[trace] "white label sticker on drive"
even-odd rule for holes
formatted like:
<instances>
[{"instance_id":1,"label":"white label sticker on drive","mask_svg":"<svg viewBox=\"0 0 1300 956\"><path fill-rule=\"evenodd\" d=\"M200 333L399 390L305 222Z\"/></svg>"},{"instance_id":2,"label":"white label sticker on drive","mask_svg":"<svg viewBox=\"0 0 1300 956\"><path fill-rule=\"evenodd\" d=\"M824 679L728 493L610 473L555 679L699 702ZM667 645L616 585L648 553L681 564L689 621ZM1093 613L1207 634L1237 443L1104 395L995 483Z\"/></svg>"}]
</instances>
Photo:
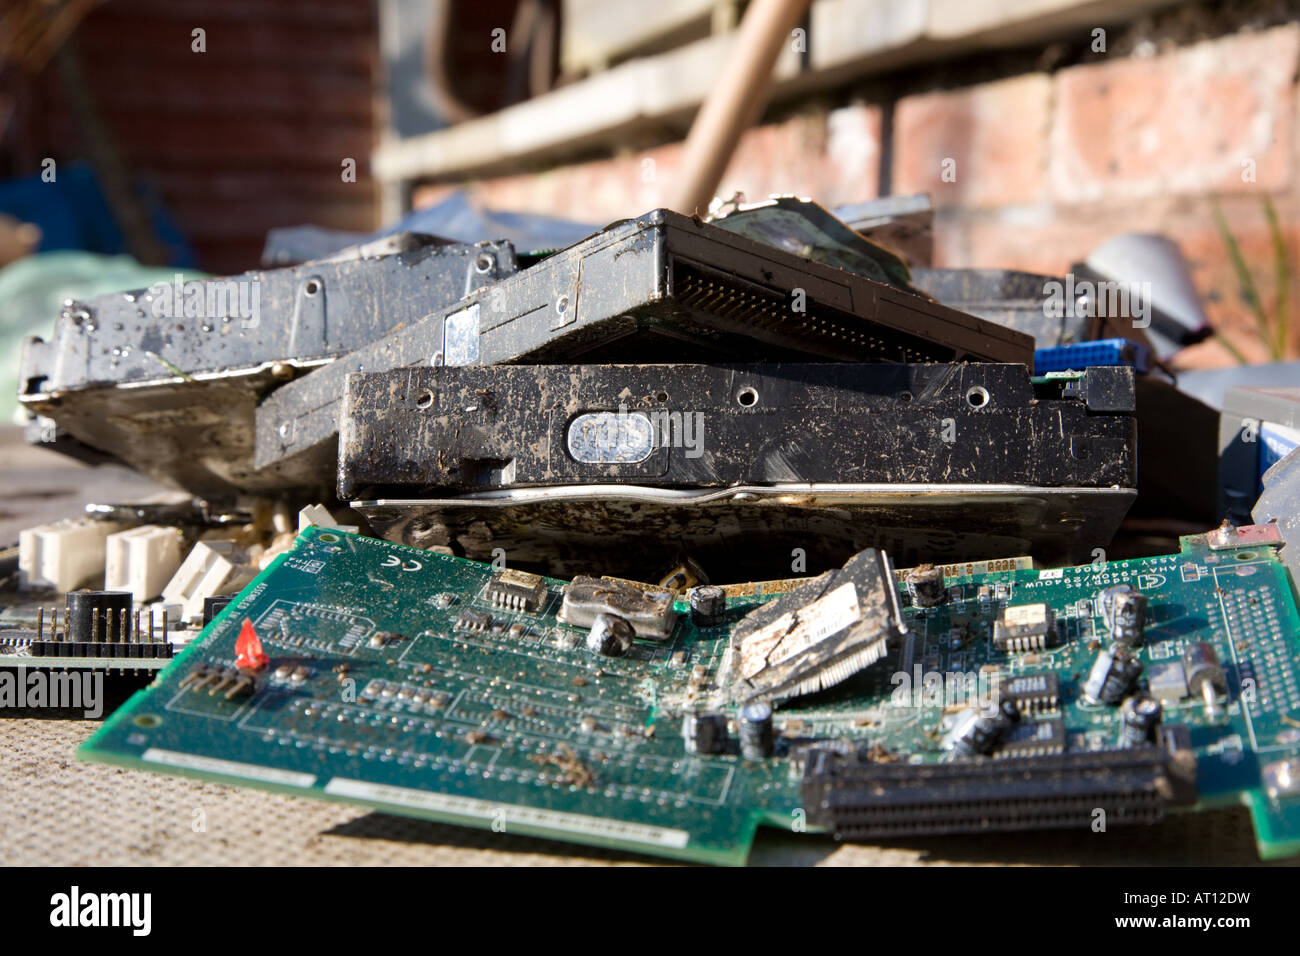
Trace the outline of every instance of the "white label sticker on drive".
<instances>
[{"instance_id":1,"label":"white label sticker on drive","mask_svg":"<svg viewBox=\"0 0 1300 956\"><path fill-rule=\"evenodd\" d=\"M479 358L479 326L480 308L477 302L468 307L446 316L444 323L444 364L450 366L461 366L475 364Z\"/></svg>"}]
</instances>

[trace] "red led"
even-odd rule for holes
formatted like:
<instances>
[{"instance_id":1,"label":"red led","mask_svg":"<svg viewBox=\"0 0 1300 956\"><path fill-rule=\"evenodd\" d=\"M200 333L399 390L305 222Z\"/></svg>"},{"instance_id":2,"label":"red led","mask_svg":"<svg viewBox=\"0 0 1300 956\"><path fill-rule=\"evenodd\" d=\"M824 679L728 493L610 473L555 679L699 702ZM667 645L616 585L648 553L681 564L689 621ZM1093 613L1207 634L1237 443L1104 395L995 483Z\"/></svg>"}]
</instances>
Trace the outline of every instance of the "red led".
<instances>
[{"instance_id":1,"label":"red led","mask_svg":"<svg viewBox=\"0 0 1300 956\"><path fill-rule=\"evenodd\" d=\"M245 618L242 627L236 642L236 664L238 668L261 669L270 661L264 651L260 640L254 629L251 620Z\"/></svg>"}]
</instances>

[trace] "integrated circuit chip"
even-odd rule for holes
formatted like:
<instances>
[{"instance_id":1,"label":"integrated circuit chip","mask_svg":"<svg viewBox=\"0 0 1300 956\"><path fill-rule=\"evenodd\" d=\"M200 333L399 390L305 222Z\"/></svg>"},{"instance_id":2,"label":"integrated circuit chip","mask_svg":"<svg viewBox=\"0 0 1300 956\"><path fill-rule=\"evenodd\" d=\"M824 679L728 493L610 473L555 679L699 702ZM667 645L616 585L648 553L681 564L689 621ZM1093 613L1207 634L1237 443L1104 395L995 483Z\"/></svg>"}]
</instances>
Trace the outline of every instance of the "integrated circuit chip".
<instances>
[{"instance_id":1,"label":"integrated circuit chip","mask_svg":"<svg viewBox=\"0 0 1300 956\"><path fill-rule=\"evenodd\" d=\"M1014 702L1021 713L1029 715L1044 711L1056 710L1059 705L1060 697L1059 676L1054 672L1044 672L1004 678L996 685L999 699Z\"/></svg>"},{"instance_id":2,"label":"integrated circuit chip","mask_svg":"<svg viewBox=\"0 0 1300 956\"><path fill-rule=\"evenodd\" d=\"M1016 725L1007 733L998 749L992 756L999 758L1052 755L1064 752L1066 744L1066 730L1064 722L1059 717L1045 720L1033 721L1025 720Z\"/></svg>"},{"instance_id":3,"label":"integrated circuit chip","mask_svg":"<svg viewBox=\"0 0 1300 956\"><path fill-rule=\"evenodd\" d=\"M877 549L867 549L854 556L841 570L827 572L801 588L781 596L750 613L734 628L731 638L733 693L740 700L781 701L834 686L884 656L887 641L906 632L899 609L897 588L887 555Z\"/></svg>"},{"instance_id":4,"label":"integrated circuit chip","mask_svg":"<svg viewBox=\"0 0 1300 956\"><path fill-rule=\"evenodd\" d=\"M1006 607L994 625L994 645L1000 650L1015 652L1042 650L1056 646L1058 642L1054 612L1045 603Z\"/></svg>"},{"instance_id":5,"label":"integrated circuit chip","mask_svg":"<svg viewBox=\"0 0 1300 956\"><path fill-rule=\"evenodd\" d=\"M486 588L486 596L494 606L517 611L534 611L540 608L546 599L547 591L543 580L539 575L512 569L506 569L494 573Z\"/></svg>"}]
</instances>

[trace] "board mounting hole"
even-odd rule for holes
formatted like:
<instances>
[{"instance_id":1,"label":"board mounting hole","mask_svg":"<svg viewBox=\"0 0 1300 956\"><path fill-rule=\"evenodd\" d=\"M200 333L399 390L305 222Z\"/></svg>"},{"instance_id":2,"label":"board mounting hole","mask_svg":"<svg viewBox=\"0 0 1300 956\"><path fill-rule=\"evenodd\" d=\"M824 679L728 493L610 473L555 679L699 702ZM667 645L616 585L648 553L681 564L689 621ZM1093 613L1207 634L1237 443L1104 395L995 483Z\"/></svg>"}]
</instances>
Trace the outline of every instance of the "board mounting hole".
<instances>
[{"instance_id":1,"label":"board mounting hole","mask_svg":"<svg viewBox=\"0 0 1300 956\"><path fill-rule=\"evenodd\" d=\"M314 295L318 293L321 287L319 281L312 279L314 280L309 280L305 283L304 290L308 295Z\"/></svg>"},{"instance_id":2,"label":"board mounting hole","mask_svg":"<svg viewBox=\"0 0 1300 956\"><path fill-rule=\"evenodd\" d=\"M1235 558L1240 561L1244 561L1251 560L1257 557L1256 553L1252 551L1240 551L1235 553Z\"/></svg>"},{"instance_id":3,"label":"board mounting hole","mask_svg":"<svg viewBox=\"0 0 1300 956\"><path fill-rule=\"evenodd\" d=\"M433 404L434 398L432 391L425 390L419 393L416 398L416 404L418 408L423 409L429 408Z\"/></svg>"},{"instance_id":4,"label":"board mounting hole","mask_svg":"<svg viewBox=\"0 0 1300 956\"><path fill-rule=\"evenodd\" d=\"M337 543L340 539L338 536L332 533L323 533L318 536L319 540L326 543Z\"/></svg>"},{"instance_id":5,"label":"board mounting hole","mask_svg":"<svg viewBox=\"0 0 1300 956\"><path fill-rule=\"evenodd\" d=\"M142 714L135 717L133 722L137 727L146 728L153 728L158 726L162 723L161 718L154 715L148 714Z\"/></svg>"}]
</instances>

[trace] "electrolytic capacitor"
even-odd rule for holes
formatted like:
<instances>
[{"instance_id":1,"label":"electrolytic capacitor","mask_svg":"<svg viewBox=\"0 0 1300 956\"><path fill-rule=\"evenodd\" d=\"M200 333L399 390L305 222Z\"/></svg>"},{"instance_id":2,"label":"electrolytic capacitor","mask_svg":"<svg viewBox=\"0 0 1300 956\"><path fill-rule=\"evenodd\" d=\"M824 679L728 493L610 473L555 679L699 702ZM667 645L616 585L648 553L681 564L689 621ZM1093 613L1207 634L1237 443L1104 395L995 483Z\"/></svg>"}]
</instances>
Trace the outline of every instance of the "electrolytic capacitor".
<instances>
[{"instance_id":1,"label":"electrolytic capacitor","mask_svg":"<svg viewBox=\"0 0 1300 956\"><path fill-rule=\"evenodd\" d=\"M721 714L702 714L688 713L683 716L682 731L686 752L694 754L716 754L725 753L728 745L727 718Z\"/></svg>"},{"instance_id":2,"label":"electrolytic capacitor","mask_svg":"<svg viewBox=\"0 0 1300 956\"><path fill-rule=\"evenodd\" d=\"M1213 712L1218 710L1222 701L1227 697L1227 680L1213 647L1205 642L1196 642L1186 646L1181 654L1188 687L1191 694L1200 696L1205 700L1207 709Z\"/></svg>"},{"instance_id":3,"label":"electrolytic capacitor","mask_svg":"<svg viewBox=\"0 0 1300 956\"><path fill-rule=\"evenodd\" d=\"M971 707L956 716L941 744L943 748L966 756L987 755L992 753L1006 734L1020 719L1019 709L1013 701L1004 700L995 708L985 708Z\"/></svg>"},{"instance_id":4,"label":"electrolytic capacitor","mask_svg":"<svg viewBox=\"0 0 1300 956\"><path fill-rule=\"evenodd\" d=\"M907 589L915 606L925 608L938 606L946 601L947 593L944 575L941 569L928 564L918 566L909 573L907 580Z\"/></svg>"},{"instance_id":5,"label":"electrolytic capacitor","mask_svg":"<svg viewBox=\"0 0 1300 956\"><path fill-rule=\"evenodd\" d=\"M1083 688L1084 698L1092 703L1118 704L1133 686L1143 669L1141 662L1130 654L1123 646L1117 645L1100 652L1093 664Z\"/></svg>"},{"instance_id":6,"label":"electrolytic capacitor","mask_svg":"<svg viewBox=\"0 0 1300 956\"><path fill-rule=\"evenodd\" d=\"M1123 724L1121 742L1124 747L1135 747L1154 742L1157 729L1162 717L1162 707L1159 701L1145 694L1138 694L1126 699L1121 708Z\"/></svg>"},{"instance_id":7,"label":"electrolytic capacitor","mask_svg":"<svg viewBox=\"0 0 1300 956\"><path fill-rule=\"evenodd\" d=\"M689 601L692 623L699 627L710 627L721 623L724 617L726 608L726 597L723 588L711 585L701 585L691 589L689 593Z\"/></svg>"},{"instance_id":8,"label":"electrolytic capacitor","mask_svg":"<svg viewBox=\"0 0 1300 956\"><path fill-rule=\"evenodd\" d=\"M632 646L635 635L633 626L623 617L608 613L596 614L586 640L586 646L589 651L605 656L616 657L623 656Z\"/></svg>"},{"instance_id":9,"label":"electrolytic capacitor","mask_svg":"<svg viewBox=\"0 0 1300 956\"><path fill-rule=\"evenodd\" d=\"M1131 588L1124 592L1115 594L1110 608L1109 623L1111 637L1116 643L1132 648L1142 647L1144 641L1147 601L1144 595Z\"/></svg>"},{"instance_id":10,"label":"electrolytic capacitor","mask_svg":"<svg viewBox=\"0 0 1300 956\"><path fill-rule=\"evenodd\" d=\"M740 711L738 721L738 730L741 752L746 760L761 760L771 756L774 748L773 711L769 703L755 702L744 705Z\"/></svg>"}]
</instances>

